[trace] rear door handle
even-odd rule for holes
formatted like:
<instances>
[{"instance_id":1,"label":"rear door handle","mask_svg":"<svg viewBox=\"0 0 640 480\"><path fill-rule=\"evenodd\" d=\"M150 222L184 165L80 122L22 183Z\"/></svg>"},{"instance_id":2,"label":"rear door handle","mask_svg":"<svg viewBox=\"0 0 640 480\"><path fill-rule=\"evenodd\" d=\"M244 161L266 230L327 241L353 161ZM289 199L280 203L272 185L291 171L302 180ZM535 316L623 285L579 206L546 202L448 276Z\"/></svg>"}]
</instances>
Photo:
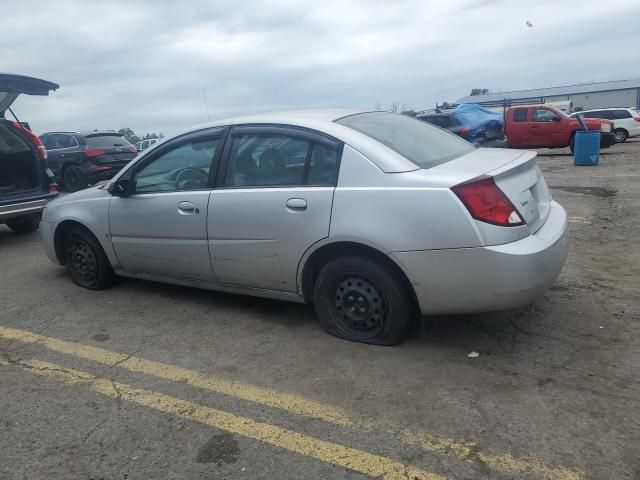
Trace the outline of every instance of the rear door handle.
<instances>
[{"instance_id":1,"label":"rear door handle","mask_svg":"<svg viewBox=\"0 0 640 480\"><path fill-rule=\"evenodd\" d=\"M287 200L286 205L289 208L295 210L306 210L307 206L307 204L306 200L299 198L291 198Z\"/></svg>"},{"instance_id":2,"label":"rear door handle","mask_svg":"<svg viewBox=\"0 0 640 480\"><path fill-rule=\"evenodd\" d=\"M181 201L178 205L178 212L182 214L184 214L199 213L199 209L195 208L195 206L192 202L186 201Z\"/></svg>"}]
</instances>

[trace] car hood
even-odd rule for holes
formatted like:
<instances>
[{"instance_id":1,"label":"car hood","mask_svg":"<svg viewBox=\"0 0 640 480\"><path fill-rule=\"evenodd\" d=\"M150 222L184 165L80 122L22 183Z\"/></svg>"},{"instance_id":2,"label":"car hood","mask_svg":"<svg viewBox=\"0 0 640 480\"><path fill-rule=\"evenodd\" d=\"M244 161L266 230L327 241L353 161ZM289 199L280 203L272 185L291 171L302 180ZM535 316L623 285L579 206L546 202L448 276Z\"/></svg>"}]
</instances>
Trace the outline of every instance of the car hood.
<instances>
[{"instance_id":1,"label":"car hood","mask_svg":"<svg viewBox=\"0 0 640 480\"><path fill-rule=\"evenodd\" d=\"M70 203L74 203L92 199L106 197L110 196L107 190L103 188L104 184L99 186L92 187L72 193L63 195L52 201L47 205L50 207L54 207Z\"/></svg>"},{"instance_id":2,"label":"car hood","mask_svg":"<svg viewBox=\"0 0 640 480\"><path fill-rule=\"evenodd\" d=\"M60 85L41 79L20 75L0 73L0 117L4 117L4 113L12 104L20 94L33 95L40 95L44 96L48 95L50 91L58 89Z\"/></svg>"}]
</instances>

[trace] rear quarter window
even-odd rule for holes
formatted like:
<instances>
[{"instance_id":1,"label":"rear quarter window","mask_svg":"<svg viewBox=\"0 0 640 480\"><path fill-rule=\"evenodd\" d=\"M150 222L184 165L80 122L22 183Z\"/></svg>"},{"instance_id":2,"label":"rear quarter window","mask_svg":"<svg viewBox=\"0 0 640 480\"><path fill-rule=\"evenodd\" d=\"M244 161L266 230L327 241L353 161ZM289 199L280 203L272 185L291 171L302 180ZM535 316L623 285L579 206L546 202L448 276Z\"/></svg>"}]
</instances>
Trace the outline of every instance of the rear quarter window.
<instances>
[{"instance_id":1,"label":"rear quarter window","mask_svg":"<svg viewBox=\"0 0 640 480\"><path fill-rule=\"evenodd\" d=\"M371 138L393 150L421 168L431 168L473 151L475 147L457 136L430 125L425 122L402 115L385 112L369 112L352 115L335 120L335 122L357 131Z\"/></svg>"}]
</instances>

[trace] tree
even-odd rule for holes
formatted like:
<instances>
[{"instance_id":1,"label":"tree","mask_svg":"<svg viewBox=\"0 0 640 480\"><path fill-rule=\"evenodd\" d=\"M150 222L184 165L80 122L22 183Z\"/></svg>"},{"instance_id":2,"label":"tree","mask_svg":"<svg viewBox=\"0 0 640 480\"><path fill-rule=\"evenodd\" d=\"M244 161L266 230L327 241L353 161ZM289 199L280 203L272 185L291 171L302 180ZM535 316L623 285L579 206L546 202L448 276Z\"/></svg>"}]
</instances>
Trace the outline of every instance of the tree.
<instances>
[{"instance_id":1,"label":"tree","mask_svg":"<svg viewBox=\"0 0 640 480\"><path fill-rule=\"evenodd\" d=\"M476 96L489 94L489 89L483 88L473 88L470 93L471 96Z\"/></svg>"},{"instance_id":2,"label":"tree","mask_svg":"<svg viewBox=\"0 0 640 480\"><path fill-rule=\"evenodd\" d=\"M134 132L131 128L127 127L119 129L118 133L122 134L129 142L133 144L137 143L140 139Z\"/></svg>"}]
</instances>

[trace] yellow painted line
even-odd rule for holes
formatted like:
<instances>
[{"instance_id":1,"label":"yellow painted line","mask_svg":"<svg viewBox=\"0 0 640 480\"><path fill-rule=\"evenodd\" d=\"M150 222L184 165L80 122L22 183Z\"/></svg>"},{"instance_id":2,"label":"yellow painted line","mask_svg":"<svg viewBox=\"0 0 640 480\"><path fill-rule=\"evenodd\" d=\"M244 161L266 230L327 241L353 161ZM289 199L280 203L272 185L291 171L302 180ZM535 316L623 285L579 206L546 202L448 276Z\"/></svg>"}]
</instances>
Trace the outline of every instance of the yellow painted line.
<instances>
[{"instance_id":1,"label":"yellow painted line","mask_svg":"<svg viewBox=\"0 0 640 480\"><path fill-rule=\"evenodd\" d=\"M350 425L352 422L340 409L308 400L300 396L278 392L273 390L234 382L225 379L205 376L201 373L160 362L153 361L92 346L57 339L22 330L0 326L0 338L41 345L51 350L111 366L118 366L134 372L146 374L171 381L184 382L195 387L201 388L280 409L289 411L299 415L313 417L339 425Z\"/></svg>"},{"instance_id":2,"label":"yellow painted line","mask_svg":"<svg viewBox=\"0 0 640 480\"><path fill-rule=\"evenodd\" d=\"M560 467L553 468L534 458L517 458L508 453L501 453L495 454L481 451L475 443L456 440L451 438L426 432L417 432L405 430L401 432L401 437L405 443L417 445L428 451L445 453L450 452L457 458L484 464L494 470L504 473L515 475L527 474L546 480L581 480L585 477L582 471Z\"/></svg>"},{"instance_id":3,"label":"yellow painted line","mask_svg":"<svg viewBox=\"0 0 640 480\"><path fill-rule=\"evenodd\" d=\"M587 224L591 224L592 222L586 218L585 217L577 216L569 216L568 219L570 223L576 223Z\"/></svg>"},{"instance_id":4,"label":"yellow painted line","mask_svg":"<svg viewBox=\"0 0 640 480\"><path fill-rule=\"evenodd\" d=\"M313 458L329 464L337 465L373 477L382 478L386 480L447 480L443 476L409 467L391 459L349 447L321 440L296 432L265 423L257 422L250 419L188 401L151 391L137 388L105 378L96 377L87 373L63 367L52 363L34 360L23 360L14 362L38 374L56 378L70 384L80 384L87 387L93 391L120 400L124 400L235 434L254 439L304 456ZM5 361L4 365L12 363Z\"/></svg>"},{"instance_id":5,"label":"yellow painted line","mask_svg":"<svg viewBox=\"0 0 640 480\"><path fill-rule=\"evenodd\" d=\"M269 389L236 383L225 379L205 376L201 373L167 364L111 351L96 347L57 339L22 330L0 326L0 338L41 345L58 352L112 366L117 366L134 372L141 373L173 381L181 381L196 387L224 394L302 415L316 418L339 425L348 425L366 431L378 430L385 428L394 434L399 434L405 442L418 446L426 451L437 454L451 454L461 460L483 463L496 471L511 474L530 473L543 480L583 480L584 474L574 469L547 466L542 462L533 458L517 458L508 453L484 451L474 443L463 440L458 440L433 432L418 432L406 430L399 431L391 426L384 426L377 422L350 419L343 411L338 408L311 401L299 396L279 392Z\"/></svg>"}]
</instances>

